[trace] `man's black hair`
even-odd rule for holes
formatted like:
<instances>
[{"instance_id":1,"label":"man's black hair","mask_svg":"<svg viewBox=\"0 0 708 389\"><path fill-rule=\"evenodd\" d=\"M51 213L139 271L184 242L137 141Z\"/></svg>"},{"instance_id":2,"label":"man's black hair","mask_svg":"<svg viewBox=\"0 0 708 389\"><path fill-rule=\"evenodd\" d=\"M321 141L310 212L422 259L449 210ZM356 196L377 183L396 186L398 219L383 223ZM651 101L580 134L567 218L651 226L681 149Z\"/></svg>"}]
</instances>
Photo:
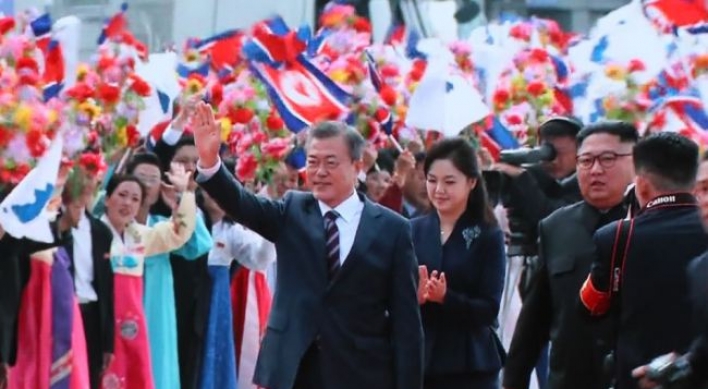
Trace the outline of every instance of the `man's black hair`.
<instances>
[{"instance_id":1,"label":"man's black hair","mask_svg":"<svg viewBox=\"0 0 708 389\"><path fill-rule=\"evenodd\" d=\"M622 143L637 143L639 137L638 132L635 126L629 123L621 121L602 121L585 126L578 134L576 138L578 146L579 148L589 136L599 134L605 134L617 136Z\"/></svg>"},{"instance_id":2,"label":"man's black hair","mask_svg":"<svg viewBox=\"0 0 708 389\"><path fill-rule=\"evenodd\" d=\"M669 132L659 132L642 139L634 147L633 154L635 170L638 175L647 177L657 190L667 192L690 191L694 186L698 168L699 148L695 142L677 133Z\"/></svg>"},{"instance_id":3,"label":"man's black hair","mask_svg":"<svg viewBox=\"0 0 708 389\"><path fill-rule=\"evenodd\" d=\"M163 170L162 163L157 155L151 152L143 152L133 155L130 159L128 164L126 167L126 174L133 174L137 166L144 164L153 165L157 167L161 173Z\"/></svg>"}]
</instances>

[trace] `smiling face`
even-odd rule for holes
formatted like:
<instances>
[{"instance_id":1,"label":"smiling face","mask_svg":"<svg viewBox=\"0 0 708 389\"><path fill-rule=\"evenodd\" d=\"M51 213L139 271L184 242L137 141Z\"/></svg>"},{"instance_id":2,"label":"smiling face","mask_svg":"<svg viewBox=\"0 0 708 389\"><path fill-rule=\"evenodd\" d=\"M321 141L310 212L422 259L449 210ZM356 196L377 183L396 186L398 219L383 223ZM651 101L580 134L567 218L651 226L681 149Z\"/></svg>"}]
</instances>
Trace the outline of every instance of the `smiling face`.
<instances>
[{"instance_id":1,"label":"smiling face","mask_svg":"<svg viewBox=\"0 0 708 389\"><path fill-rule=\"evenodd\" d=\"M106 199L106 213L109 220L114 227L119 230L123 229L135 219L143 199L143 193L139 184L135 181L125 180L118 184L115 189Z\"/></svg>"},{"instance_id":2,"label":"smiling face","mask_svg":"<svg viewBox=\"0 0 708 389\"><path fill-rule=\"evenodd\" d=\"M609 209L617 205L623 200L626 189L633 179L634 175L634 169L631 155L633 143L627 142L621 142L618 136L602 133L587 136L578 151L578 181L583 199L593 206L599 209Z\"/></svg>"},{"instance_id":3,"label":"smiling face","mask_svg":"<svg viewBox=\"0 0 708 389\"><path fill-rule=\"evenodd\" d=\"M378 202L383 196L388 188L391 184L391 176L389 172L384 170L379 171L374 171L367 174L366 180L366 184L367 194L374 202Z\"/></svg>"},{"instance_id":4,"label":"smiling face","mask_svg":"<svg viewBox=\"0 0 708 389\"><path fill-rule=\"evenodd\" d=\"M461 214L466 209L469 196L472 190L476 186L477 180L466 176L459 170L454 165L449 159L439 159L432 163L427 175L426 187L428 196L432 204L440 214Z\"/></svg>"},{"instance_id":5,"label":"smiling face","mask_svg":"<svg viewBox=\"0 0 708 389\"><path fill-rule=\"evenodd\" d=\"M345 200L353 193L358 173L361 169L362 162L353 160L344 136L335 136L321 139L315 138L310 141L307 152L307 160L306 173L313 195L319 200L331 207L335 207Z\"/></svg>"}]
</instances>

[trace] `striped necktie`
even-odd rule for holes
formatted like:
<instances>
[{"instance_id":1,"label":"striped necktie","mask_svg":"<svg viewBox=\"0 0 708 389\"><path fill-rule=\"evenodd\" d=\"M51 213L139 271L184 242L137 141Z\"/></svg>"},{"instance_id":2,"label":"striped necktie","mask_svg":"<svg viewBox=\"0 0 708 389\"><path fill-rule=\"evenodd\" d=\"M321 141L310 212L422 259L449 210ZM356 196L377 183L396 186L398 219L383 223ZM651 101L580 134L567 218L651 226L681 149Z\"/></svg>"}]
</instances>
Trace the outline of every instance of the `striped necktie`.
<instances>
[{"instance_id":1,"label":"striped necktie","mask_svg":"<svg viewBox=\"0 0 708 389\"><path fill-rule=\"evenodd\" d=\"M339 231L335 221L339 216L337 212L333 211L328 211L325 215L325 226L326 248L327 261L328 275L330 280L332 279L340 267L340 252Z\"/></svg>"}]
</instances>

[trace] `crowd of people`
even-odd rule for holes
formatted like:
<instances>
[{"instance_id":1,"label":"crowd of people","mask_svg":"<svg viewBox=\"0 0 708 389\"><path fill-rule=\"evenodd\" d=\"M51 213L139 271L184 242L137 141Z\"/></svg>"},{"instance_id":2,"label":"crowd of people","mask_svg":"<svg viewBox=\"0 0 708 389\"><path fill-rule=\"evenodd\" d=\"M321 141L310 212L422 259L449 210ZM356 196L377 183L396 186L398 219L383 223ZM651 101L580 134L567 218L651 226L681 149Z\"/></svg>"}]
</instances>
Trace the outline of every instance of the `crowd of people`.
<instances>
[{"instance_id":1,"label":"crowd of people","mask_svg":"<svg viewBox=\"0 0 708 389\"><path fill-rule=\"evenodd\" d=\"M699 159L698 145L676 133L658 133L641 139L633 124L609 121L584 126L573 119L556 117L540 125L540 142L554 149L553 159L528 167L494 162L463 138L442 139L426 148L412 141L403 152L372 149L357 131L340 122L323 122L308 130L304 175L285 162L268 184L237 181L232 160L222 154L219 127L209 106L196 100L180 112L158 139L151 139L102 185L97 178L77 171L59 176L61 207L54 225L56 240L48 245L2 234L0 343L1 385L10 388L213 388L315 389L320 388L528 388L534 368L540 384L550 388L648 388L682 379L700 387L706 377L705 268L708 158ZM518 284L523 303L508 352L497 335L503 294L509 289L506 268L520 259L525 273ZM664 370L650 364L654 358L664 355ZM491 186L495 173L504 177L501 183Z\"/></svg>"}]
</instances>

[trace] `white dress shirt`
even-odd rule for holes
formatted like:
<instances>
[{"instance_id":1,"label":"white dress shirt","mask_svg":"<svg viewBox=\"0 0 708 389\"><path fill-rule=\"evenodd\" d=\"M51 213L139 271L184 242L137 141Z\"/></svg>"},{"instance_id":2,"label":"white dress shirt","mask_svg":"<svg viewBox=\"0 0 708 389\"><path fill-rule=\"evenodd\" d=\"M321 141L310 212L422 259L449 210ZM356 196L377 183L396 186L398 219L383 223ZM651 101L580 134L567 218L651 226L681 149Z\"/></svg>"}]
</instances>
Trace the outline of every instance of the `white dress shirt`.
<instances>
[{"instance_id":1,"label":"white dress shirt","mask_svg":"<svg viewBox=\"0 0 708 389\"><path fill-rule=\"evenodd\" d=\"M267 241L254 232L236 223L226 223L219 221L212 226L212 236L214 241L214 245L210 251L208 257L208 264L212 266L224 266L228 267L234 259L246 268L256 271L265 271L271 263L275 261L275 249L273 244Z\"/></svg>"},{"instance_id":2,"label":"white dress shirt","mask_svg":"<svg viewBox=\"0 0 708 389\"><path fill-rule=\"evenodd\" d=\"M80 303L85 303L98 301L98 296L92 284L94 277L94 272L92 248L92 239L90 221L84 212L82 215L77 227L72 229L73 239L74 282L77 296Z\"/></svg>"},{"instance_id":3,"label":"white dress shirt","mask_svg":"<svg viewBox=\"0 0 708 389\"><path fill-rule=\"evenodd\" d=\"M340 215L335 221L339 232L339 247L340 265L343 265L352 248L363 210L364 204L355 191L349 197L336 207L334 209L318 200L319 207L323 217L328 211L333 210Z\"/></svg>"}]
</instances>

